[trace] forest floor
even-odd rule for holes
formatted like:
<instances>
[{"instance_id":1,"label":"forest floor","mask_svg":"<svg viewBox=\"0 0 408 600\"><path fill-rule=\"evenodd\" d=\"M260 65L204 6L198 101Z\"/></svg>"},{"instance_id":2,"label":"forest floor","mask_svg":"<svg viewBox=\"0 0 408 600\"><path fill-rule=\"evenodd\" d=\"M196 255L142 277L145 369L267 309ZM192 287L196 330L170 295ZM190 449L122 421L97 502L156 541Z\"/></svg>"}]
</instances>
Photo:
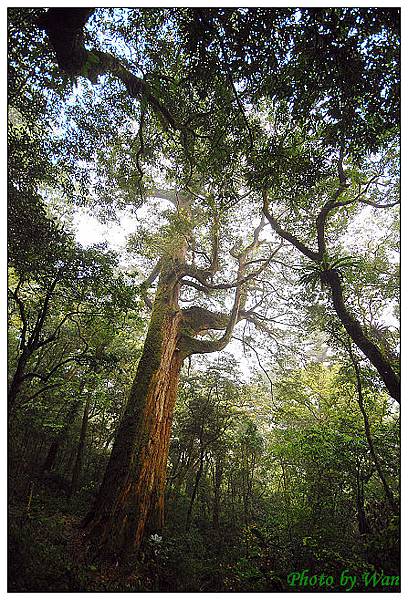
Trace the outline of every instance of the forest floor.
<instances>
[{"instance_id":1,"label":"forest floor","mask_svg":"<svg viewBox=\"0 0 408 600\"><path fill-rule=\"evenodd\" d=\"M234 533L227 527L217 532L205 525L186 531L182 519L177 523L177 511L171 516L171 530L148 541L138 558L129 558L126 562L102 563L87 549L80 524L93 499L92 492L86 489L69 501L61 478L51 475L48 480L36 481L33 486L29 479L20 493L9 493L8 572L8 592L264 592L314 591L289 588L282 566L292 561L289 556L280 556L280 565L276 562L270 547L264 544L248 546L243 543L242 531ZM376 589L358 589L358 591L399 591L395 587L388 589L380 587ZM342 591L334 587L320 591Z\"/></svg>"},{"instance_id":2,"label":"forest floor","mask_svg":"<svg viewBox=\"0 0 408 600\"><path fill-rule=\"evenodd\" d=\"M30 487L26 486L25 494L14 495L9 499L8 566L8 592L15 592L146 592L283 591L284 582L274 575L263 573L256 569L252 569L248 561L243 560L239 550L230 545L223 532L222 539L209 531L203 536L195 530L166 538L166 543L159 537L146 546L140 558L124 564L104 564L91 556L84 542L84 535L80 525L92 498L81 494L70 502L56 480L55 486L49 481L35 484L30 499Z\"/></svg>"}]
</instances>

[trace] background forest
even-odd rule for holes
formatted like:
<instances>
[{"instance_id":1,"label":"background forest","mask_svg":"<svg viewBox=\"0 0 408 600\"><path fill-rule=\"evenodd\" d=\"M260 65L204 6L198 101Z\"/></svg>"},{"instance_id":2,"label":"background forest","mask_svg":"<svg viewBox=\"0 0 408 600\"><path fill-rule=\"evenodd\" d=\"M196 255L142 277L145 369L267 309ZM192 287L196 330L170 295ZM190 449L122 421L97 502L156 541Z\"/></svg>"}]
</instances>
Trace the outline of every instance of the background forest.
<instances>
[{"instance_id":1,"label":"background forest","mask_svg":"<svg viewBox=\"0 0 408 600\"><path fill-rule=\"evenodd\" d=\"M398 591L399 579L400 374L399 369L399 8L185 8L10 8L8 14L8 401L9 591L272 592L343 590L342 571L356 576L352 591ZM287 577L303 570L307 576L326 574L320 583Z\"/></svg>"}]
</instances>

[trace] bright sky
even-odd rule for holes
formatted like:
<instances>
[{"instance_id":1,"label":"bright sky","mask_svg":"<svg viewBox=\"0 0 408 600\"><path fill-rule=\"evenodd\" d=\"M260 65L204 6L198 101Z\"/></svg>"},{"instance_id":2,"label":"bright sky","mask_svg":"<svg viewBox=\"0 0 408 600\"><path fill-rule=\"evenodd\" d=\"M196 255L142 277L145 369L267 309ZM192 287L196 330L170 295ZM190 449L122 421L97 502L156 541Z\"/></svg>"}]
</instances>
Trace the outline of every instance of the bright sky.
<instances>
[{"instance_id":1,"label":"bright sky","mask_svg":"<svg viewBox=\"0 0 408 600\"><path fill-rule=\"evenodd\" d=\"M77 241L84 247L94 244L106 241L112 249L119 252L124 249L127 238L130 234L135 232L137 223L136 217L123 210L118 213L119 223L111 222L104 225L86 209L78 209L74 217L74 226ZM144 207L138 210L138 215L141 217Z\"/></svg>"}]
</instances>

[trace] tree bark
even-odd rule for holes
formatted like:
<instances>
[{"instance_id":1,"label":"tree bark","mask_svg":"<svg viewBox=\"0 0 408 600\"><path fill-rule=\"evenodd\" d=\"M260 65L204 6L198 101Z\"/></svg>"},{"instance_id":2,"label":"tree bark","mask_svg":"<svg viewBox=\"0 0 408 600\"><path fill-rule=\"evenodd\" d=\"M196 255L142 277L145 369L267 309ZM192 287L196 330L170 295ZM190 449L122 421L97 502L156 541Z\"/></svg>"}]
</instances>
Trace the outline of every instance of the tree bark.
<instances>
[{"instance_id":1,"label":"tree bark","mask_svg":"<svg viewBox=\"0 0 408 600\"><path fill-rule=\"evenodd\" d=\"M228 344L245 303L246 293L242 282L246 283L248 279L245 273L248 265L248 258L260 247L259 234L263 226L262 222L255 230L253 241L237 255L238 265L234 304L229 315L222 315L197 307L181 310L178 304L183 277L191 271L191 265L186 264L188 242L185 234L173 239L171 244L160 259L160 275L148 330L142 354L126 408L117 432L111 455L96 502L84 521L88 537L99 549L100 553L113 557L132 551L137 552L146 534L160 532L164 524L164 498L170 437L174 406L176 401L180 371L184 359L192 354L220 351ZM216 340L196 339L197 334L210 329L224 330L222 337ZM174 203L176 208L189 212L189 198L175 193Z\"/></svg>"},{"instance_id":2,"label":"tree bark","mask_svg":"<svg viewBox=\"0 0 408 600\"><path fill-rule=\"evenodd\" d=\"M115 556L127 551L137 551L145 535L162 530L164 522L164 496L167 462L173 411L176 399L180 371L184 356L178 347L181 325L182 313L178 306L179 286L179 273L173 264L167 264L162 269L143 352L125 411L120 425L101 487L95 504L84 522L90 539L95 541L104 554Z\"/></svg>"},{"instance_id":3,"label":"tree bark","mask_svg":"<svg viewBox=\"0 0 408 600\"><path fill-rule=\"evenodd\" d=\"M343 292L339 275L333 268L322 273L322 281L330 287L334 307L337 314L350 337L377 370L384 382L391 396L400 403L400 380L389 362L383 355L379 349L367 336L364 332L360 324L348 311L344 303Z\"/></svg>"}]
</instances>

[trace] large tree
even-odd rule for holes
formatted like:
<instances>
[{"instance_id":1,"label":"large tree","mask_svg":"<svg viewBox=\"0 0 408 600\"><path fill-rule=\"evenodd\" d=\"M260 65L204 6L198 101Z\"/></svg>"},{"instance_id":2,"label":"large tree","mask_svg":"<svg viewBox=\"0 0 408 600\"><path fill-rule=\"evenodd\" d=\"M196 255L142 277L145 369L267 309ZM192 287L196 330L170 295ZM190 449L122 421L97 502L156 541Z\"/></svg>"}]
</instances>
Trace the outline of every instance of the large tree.
<instances>
[{"instance_id":1,"label":"large tree","mask_svg":"<svg viewBox=\"0 0 408 600\"><path fill-rule=\"evenodd\" d=\"M326 258L324 226L346 186L342 168L338 168L339 186L331 194L334 153L349 153L358 165L368 153L379 149L396 125L398 57L393 46L398 37L398 11L378 9L187 9L131 10L120 13L87 9L50 9L40 15L39 25L44 29L61 72L80 82L90 81L71 115L67 109L60 125L67 142L54 149L55 156L77 179L76 189L102 202L111 196L122 201L154 197L169 201L174 206L159 244L158 261L142 287L149 305L147 289L158 279L145 345L98 497L86 521L91 537L111 551L138 547L147 531L157 531L163 525L165 476L172 417L181 365L189 355L222 350L229 342L236 323L245 318L259 326L266 323L257 310L266 297L256 300L252 284L267 275L277 246L261 240L261 206L276 233L320 265ZM282 184L288 195L286 208L293 206L300 225L299 207L310 189L325 184L327 200L318 216L318 251L314 251L277 225L270 211L268 192ZM353 339L380 372L391 394L397 395L398 382L376 347L361 331L344 306L338 273L329 265L321 279L332 286L334 306ZM207 295L232 290L230 312L209 309ZM223 332L216 340L205 334L215 330ZM292 137L282 124L286 119L294 130ZM241 222L237 231L232 224L239 211ZM97 30L115 35L102 41ZM255 216L260 224L250 233L250 224Z\"/></svg>"}]
</instances>

